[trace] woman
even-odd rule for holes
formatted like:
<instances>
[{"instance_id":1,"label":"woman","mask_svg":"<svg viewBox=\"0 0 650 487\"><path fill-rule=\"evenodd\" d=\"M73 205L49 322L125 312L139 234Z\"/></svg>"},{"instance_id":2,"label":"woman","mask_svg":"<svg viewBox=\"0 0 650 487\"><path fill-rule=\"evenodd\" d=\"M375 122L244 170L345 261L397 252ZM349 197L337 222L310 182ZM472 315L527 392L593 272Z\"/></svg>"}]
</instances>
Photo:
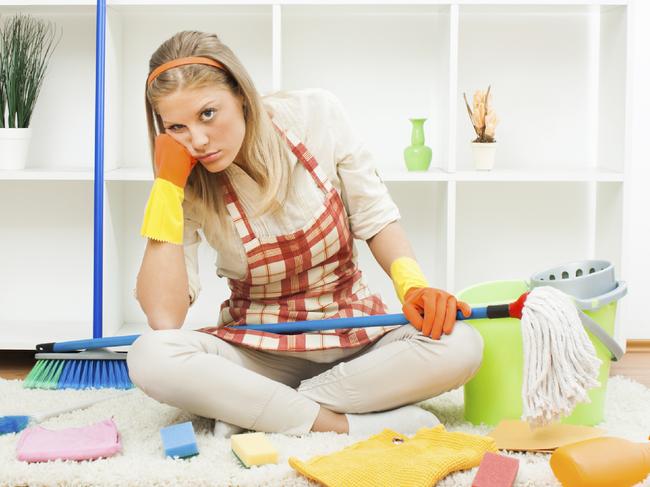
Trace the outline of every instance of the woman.
<instances>
[{"instance_id":1,"label":"woman","mask_svg":"<svg viewBox=\"0 0 650 487\"><path fill-rule=\"evenodd\" d=\"M145 98L155 178L143 220L142 235L148 238L135 293L152 329L137 339L127 357L132 381L154 399L217 420L215 431L227 435L241 428L297 435L319 430L370 436L388 427L407 434L438 423L434 415L412 404L461 386L475 374L481 362L483 344L479 334L465 323L454 324L457 310L469 317L470 307L443 290L431 288L419 268L399 221L399 212L350 126L338 99L324 90L306 90L260 97L241 62L214 34L184 31L164 42L151 57ZM392 279L405 314L413 326L375 327L292 335L236 330L238 325L382 314L388 310L379 296L369 290L358 267L353 238L365 240L377 261ZM218 326L194 330L180 330L187 312L199 293L197 250L200 241L199 228L218 255L217 275L227 277L232 296L221 304Z\"/></svg>"}]
</instances>

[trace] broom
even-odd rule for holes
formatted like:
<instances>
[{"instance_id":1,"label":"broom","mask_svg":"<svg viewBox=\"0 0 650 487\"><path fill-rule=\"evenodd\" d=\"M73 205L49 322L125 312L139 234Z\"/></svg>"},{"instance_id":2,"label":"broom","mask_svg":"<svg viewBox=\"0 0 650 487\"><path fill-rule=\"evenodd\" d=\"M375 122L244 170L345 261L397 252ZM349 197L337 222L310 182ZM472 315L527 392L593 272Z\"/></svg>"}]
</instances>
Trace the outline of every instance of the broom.
<instances>
[{"instance_id":1,"label":"broom","mask_svg":"<svg viewBox=\"0 0 650 487\"><path fill-rule=\"evenodd\" d=\"M23 385L27 388L71 388L104 387L127 388L133 387L128 375L125 359L126 354L105 351L91 353L78 353L73 356L36 354L36 364L26 378ZM106 0L98 0L96 10L96 69L95 102L94 199L93 312L93 337L97 338L102 336L103 280L103 208L104 166L104 107Z\"/></svg>"}]
</instances>

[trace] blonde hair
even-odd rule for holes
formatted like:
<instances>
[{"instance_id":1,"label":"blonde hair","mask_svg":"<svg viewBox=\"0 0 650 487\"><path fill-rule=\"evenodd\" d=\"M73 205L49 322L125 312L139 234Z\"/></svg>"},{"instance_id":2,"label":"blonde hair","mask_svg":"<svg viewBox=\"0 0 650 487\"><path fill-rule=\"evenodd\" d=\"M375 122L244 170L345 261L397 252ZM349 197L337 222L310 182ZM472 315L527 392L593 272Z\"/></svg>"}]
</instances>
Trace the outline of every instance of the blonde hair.
<instances>
[{"instance_id":1,"label":"blonde hair","mask_svg":"<svg viewBox=\"0 0 650 487\"><path fill-rule=\"evenodd\" d=\"M262 99L245 68L229 47L222 43L216 34L193 31L182 31L165 41L153 54L149 62L149 72L169 61L182 57L199 56L211 58L223 65L227 71L210 66L199 64L182 65L162 72L145 91L145 101L152 167L155 174L154 153L155 136L164 131L161 117L154 109L162 98L181 89L196 89L215 85L222 89L227 87L234 96L242 95L244 103L245 134L241 149L242 167L262 189L262 198L256 215L276 211L281 208L290 188L290 169L291 153L286 144L274 127L265 109ZM185 197L188 203L200 205L201 225L205 229L206 225L217 225L217 235L227 235L231 227L230 219L223 200L224 179L230 172L228 167L224 172L210 173L201 164L197 164L189 176L185 190ZM208 218L211 210L217 214L218 219Z\"/></svg>"}]
</instances>

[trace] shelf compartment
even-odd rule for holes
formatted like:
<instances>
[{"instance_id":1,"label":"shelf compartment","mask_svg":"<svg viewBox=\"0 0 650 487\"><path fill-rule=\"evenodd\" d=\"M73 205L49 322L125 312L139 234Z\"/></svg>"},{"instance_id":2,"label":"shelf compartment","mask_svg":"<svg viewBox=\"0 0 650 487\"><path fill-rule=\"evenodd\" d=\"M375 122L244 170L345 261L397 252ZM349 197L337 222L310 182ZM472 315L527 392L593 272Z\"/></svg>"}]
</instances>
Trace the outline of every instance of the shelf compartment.
<instances>
[{"instance_id":1,"label":"shelf compartment","mask_svg":"<svg viewBox=\"0 0 650 487\"><path fill-rule=\"evenodd\" d=\"M448 157L448 100L450 7L445 5L287 5L282 7L281 21L282 85L284 89L322 88L331 92L341 100L353 127L372 152L377 155L377 165L380 170L388 170L393 163L403 165L403 151L411 141L411 125L409 118L427 117L425 125L425 141L433 150L432 167L443 167ZM393 35L397 27L400 32L399 36Z\"/></svg>"},{"instance_id":2,"label":"shelf compartment","mask_svg":"<svg viewBox=\"0 0 650 487\"><path fill-rule=\"evenodd\" d=\"M576 182L558 183L551 186L540 183L526 183L512 184L497 182L489 184L476 182L457 183L457 210L455 259L456 279L456 288L461 289L480 282L507 279L527 279L536 272L567 262L589 258L590 226L589 183Z\"/></svg>"},{"instance_id":3,"label":"shelf compartment","mask_svg":"<svg viewBox=\"0 0 650 487\"><path fill-rule=\"evenodd\" d=\"M0 183L0 220L2 224L2 251L0 255L0 288L0 307L2 318L0 326L0 335L6 337L15 336L16 343L27 336L39 341L51 341L61 333L76 333L92 334L93 296L93 212L92 204L93 192L92 185L78 181L62 181L53 186L47 182L22 182ZM76 329L73 323L88 322L88 328ZM70 323L63 331L58 329L57 323Z\"/></svg>"},{"instance_id":4,"label":"shelf compartment","mask_svg":"<svg viewBox=\"0 0 650 487\"><path fill-rule=\"evenodd\" d=\"M606 74L608 69L621 67L619 58L625 59L625 42L617 42L605 48L610 39L619 39L626 30L619 18L625 7L601 7L597 5L570 5L506 6L462 5L460 9L459 32L457 148L457 169L468 169L472 163L470 142L475 136L468 117L462 94L467 93L470 103L474 91L491 85L494 105L501 121L496 130L497 148L497 164L504 169L535 168L553 169L602 167L621 172L624 152L620 125L625 89L618 74ZM606 120L614 121L610 136L598 137ZM611 107L602 102L606 99L613 99ZM618 22L608 20L613 16Z\"/></svg>"},{"instance_id":5,"label":"shelf compartment","mask_svg":"<svg viewBox=\"0 0 650 487\"><path fill-rule=\"evenodd\" d=\"M94 159L94 101L95 79L95 8L85 5L71 6L27 5L19 7L3 5L0 9L0 15L5 19L17 13L23 13L55 24L60 41L52 53L30 123L32 137L29 149L27 167L32 170L53 171L68 166L86 168L92 168Z\"/></svg>"}]
</instances>

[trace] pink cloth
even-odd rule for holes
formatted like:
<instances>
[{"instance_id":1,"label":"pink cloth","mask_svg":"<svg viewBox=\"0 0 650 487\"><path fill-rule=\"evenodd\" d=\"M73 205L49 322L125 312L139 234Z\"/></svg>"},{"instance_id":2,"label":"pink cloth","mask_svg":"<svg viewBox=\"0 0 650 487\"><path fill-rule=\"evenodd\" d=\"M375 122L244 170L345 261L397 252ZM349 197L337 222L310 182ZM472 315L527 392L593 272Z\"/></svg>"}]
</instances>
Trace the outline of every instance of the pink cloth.
<instances>
[{"instance_id":1,"label":"pink cloth","mask_svg":"<svg viewBox=\"0 0 650 487\"><path fill-rule=\"evenodd\" d=\"M42 462L59 459L66 460L88 460L111 456L121 450L120 436L113 419L108 419L92 425L78 428L71 428L59 430L48 430L38 425L24 430L17 444L17 456L18 460L30 462Z\"/></svg>"}]
</instances>

